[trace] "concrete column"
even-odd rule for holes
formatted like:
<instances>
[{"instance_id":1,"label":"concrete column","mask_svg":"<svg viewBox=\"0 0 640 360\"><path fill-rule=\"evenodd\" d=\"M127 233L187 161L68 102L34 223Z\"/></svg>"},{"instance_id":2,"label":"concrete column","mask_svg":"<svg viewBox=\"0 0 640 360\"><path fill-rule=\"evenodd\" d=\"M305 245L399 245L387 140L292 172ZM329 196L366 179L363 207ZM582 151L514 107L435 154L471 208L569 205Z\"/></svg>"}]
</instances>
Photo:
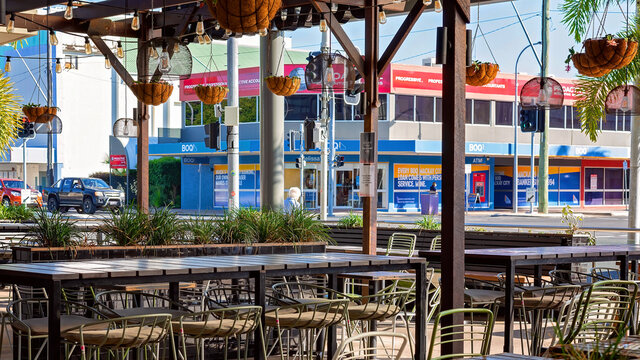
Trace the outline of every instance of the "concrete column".
<instances>
[{"instance_id":1,"label":"concrete column","mask_svg":"<svg viewBox=\"0 0 640 360\"><path fill-rule=\"evenodd\" d=\"M229 209L235 209L239 208L239 126L227 126L227 146L228 168L228 205ZM238 66L238 47L236 38L232 37L227 40L227 80L229 91L227 101L227 106L239 107Z\"/></svg>"},{"instance_id":2,"label":"concrete column","mask_svg":"<svg viewBox=\"0 0 640 360\"><path fill-rule=\"evenodd\" d=\"M270 32L269 35L260 39L260 76L261 80L260 97L260 189L261 208L281 209L284 207L284 98L274 94L268 89L264 78L271 75L284 75L284 63L282 47L284 46L284 37L282 32Z\"/></svg>"},{"instance_id":3,"label":"concrete column","mask_svg":"<svg viewBox=\"0 0 640 360\"><path fill-rule=\"evenodd\" d=\"M631 125L630 154L630 164L629 169L630 173L629 188L629 201L628 224L628 228L640 228L640 218L639 214L640 208L640 198L639 194L640 188L640 127L636 122L637 117L632 117ZM628 244L640 244L640 233L630 233L628 235Z\"/></svg>"}]
</instances>

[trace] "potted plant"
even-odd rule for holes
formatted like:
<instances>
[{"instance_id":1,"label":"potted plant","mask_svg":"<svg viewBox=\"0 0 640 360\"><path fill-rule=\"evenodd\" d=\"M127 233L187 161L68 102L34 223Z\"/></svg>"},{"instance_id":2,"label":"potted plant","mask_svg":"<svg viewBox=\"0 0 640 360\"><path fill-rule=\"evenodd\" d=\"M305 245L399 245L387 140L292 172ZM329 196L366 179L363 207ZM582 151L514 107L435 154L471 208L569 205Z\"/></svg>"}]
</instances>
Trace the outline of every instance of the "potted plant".
<instances>
[{"instance_id":1,"label":"potted plant","mask_svg":"<svg viewBox=\"0 0 640 360\"><path fill-rule=\"evenodd\" d=\"M603 68L611 70L622 68L630 64L635 57L638 49L638 42L634 40L625 38L617 38L612 35L606 35L605 37L588 39L584 41L584 52L594 63Z\"/></svg>"},{"instance_id":2,"label":"potted plant","mask_svg":"<svg viewBox=\"0 0 640 360\"><path fill-rule=\"evenodd\" d=\"M485 62L474 61L471 66L466 67L466 84L473 86L482 86L486 85L495 79L499 70L499 66L493 63Z\"/></svg>"},{"instance_id":3,"label":"potted plant","mask_svg":"<svg viewBox=\"0 0 640 360\"><path fill-rule=\"evenodd\" d=\"M55 116L59 110L59 108L55 107L42 106L38 104L30 103L23 105L22 110L29 122L38 123L47 123L52 120L52 116L41 117L42 115L47 114Z\"/></svg>"},{"instance_id":4,"label":"potted plant","mask_svg":"<svg viewBox=\"0 0 640 360\"><path fill-rule=\"evenodd\" d=\"M567 65L572 61L574 65L579 74L586 76L593 77L601 77L609 73L610 69L603 68L595 61L585 53L576 53L573 48L569 48L569 55L565 62ZM570 71L570 66L568 66L567 71Z\"/></svg>"},{"instance_id":5,"label":"potted plant","mask_svg":"<svg viewBox=\"0 0 640 360\"><path fill-rule=\"evenodd\" d=\"M229 91L229 88L225 86L215 86L201 85L197 85L194 89L196 94L201 101L206 104L212 105L216 104L221 103L226 96Z\"/></svg>"},{"instance_id":6,"label":"potted plant","mask_svg":"<svg viewBox=\"0 0 640 360\"><path fill-rule=\"evenodd\" d=\"M281 0L205 0L209 10L221 27L231 32L239 34L252 34L258 32L262 35L266 35L272 20L281 8Z\"/></svg>"},{"instance_id":7,"label":"potted plant","mask_svg":"<svg viewBox=\"0 0 640 360\"><path fill-rule=\"evenodd\" d=\"M139 101L148 105L156 106L166 102L172 94L173 88L174 86L165 81L159 80L160 81L142 82L136 81L129 87Z\"/></svg>"},{"instance_id":8,"label":"potted plant","mask_svg":"<svg viewBox=\"0 0 640 360\"><path fill-rule=\"evenodd\" d=\"M299 89L301 80L299 77L281 76L267 76L265 80L270 91L277 95L284 96L290 96L296 93Z\"/></svg>"}]
</instances>

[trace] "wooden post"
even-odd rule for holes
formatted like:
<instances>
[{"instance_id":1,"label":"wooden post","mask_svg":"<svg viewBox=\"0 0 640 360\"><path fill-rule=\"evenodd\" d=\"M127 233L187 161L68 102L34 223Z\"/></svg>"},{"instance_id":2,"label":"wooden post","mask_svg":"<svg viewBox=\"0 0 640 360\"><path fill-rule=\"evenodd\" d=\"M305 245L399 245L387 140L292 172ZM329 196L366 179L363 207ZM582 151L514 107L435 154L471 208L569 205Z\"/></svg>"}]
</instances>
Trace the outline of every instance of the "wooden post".
<instances>
[{"instance_id":1,"label":"wooden post","mask_svg":"<svg viewBox=\"0 0 640 360\"><path fill-rule=\"evenodd\" d=\"M148 127L149 109L147 105L138 100L138 119L137 154L137 205L140 210L146 213L149 211L149 131ZM143 21L141 21L140 36L138 40L138 50L149 39L151 28L150 30L146 18L146 13L142 14ZM146 81L148 76L149 68L148 57L141 57L146 60L138 64L138 81Z\"/></svg>"},{"instance_id":2,"label":"wooden post","mask_svg":"<svg viewBox=\"0 0 640 360\"><path fill-rule=\"evenodd\" d=\"M442 287L441 308L445 310L464 307L464 274L465 266L464 259L465 185L465 84L466 62L466 25L468 18L469 0L459 0L455 1L444 1L443 25L447 30L447 47L446 63L443 68L442 150L442 274ZM441 345L441 354L463 353L463 342L446 342ZM458 316L444 318L441 326L450 326L454 324L463 324L464 318L460 313ZM462 332L453 338L462 338Z\"/></svg>"},{"instance_id":3,"label":"wooden post","mask_svg":"<svg viewBox=\"0 0 640 360\"><path fill-rule=\"evenodd\" d=\"M366 102L367 112L364 118L364 132L371 132L375 134L374 148L373 152L374 156L372 187L374 193L372 197L362 197L363 203L363 253L368 254L376 254L377 242L377 195L375 192L377 188L377 143L378 121L378 74L378 39L379 37L377 0L365 0L365 58L364 62L365 96L364 101Z\"/></svg>"}]
</instances>

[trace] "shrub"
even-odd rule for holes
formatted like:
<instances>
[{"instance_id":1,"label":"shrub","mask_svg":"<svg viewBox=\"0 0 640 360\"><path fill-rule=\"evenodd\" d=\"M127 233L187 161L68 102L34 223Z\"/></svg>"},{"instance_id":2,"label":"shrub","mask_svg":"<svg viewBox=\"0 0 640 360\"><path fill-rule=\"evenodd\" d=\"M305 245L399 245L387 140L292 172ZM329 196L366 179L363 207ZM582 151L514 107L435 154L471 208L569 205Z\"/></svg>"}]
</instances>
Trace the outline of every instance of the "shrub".
<instances>
[{"instance_id":1,"label":"shrub","mask_svg":"<svg viewBox=\"0 0 640 360\"><path fill-rule=\"evenodd\" d=\"M42 246L51 247L58 247L73 246L77 245L80 233L80 230L75 226L75 222L58 212L54 212L50 216L43 207L35 211L33 218L35 225L29 228L28 233L38 243Z\"/></svg>"},{"instance_id":2,"label":"shrub","mask_svg":"<svg viewBox=\"0 0 640 360\"><path fill-rule=\"evenodd\" d=\"M22 206L17 206L11 205L7 207L0 206L0 218L6 220L14 221L17 222L21 222L33 219L34 215L34 211L28 207Z\"/></svg>"},{"instance_id":3,"label":"shrub","mask_svg":"<svg viewBox=\"0 0 640 360\"><path fill-rule=\"evenodd\" d=\"M419 229L424 230L441 230L441 223L437 221L435 217L432 215L425 215L414 223L417 225Z\"/></svg>"},{"instance_id":4,"label":"shrub","mask_svg":"<svg viewBox=\"0 0 640 360\"><path fill-rule=\"evenodd\" d=\"M151 231L150 223L147 215L134 207L127 207L118 212L112 211L110 217L105 219L103 224L99 229L112 241L117 245L123 246L144 244Z\"/></svg>"},{"instance_id":5,"label":"shrub","mask_svg":"<svg viewBox=\"0 0 640 360\"><path fill-rule=\"evenodd\" d=\"M254 217L248 221L249 230L253 240L259 243L266 243L283 242L285 235L285 214L281 211L268 209L264 209L260 212L256 212Z\"/></svg>"},{"instance_id":6,"label":"shrub","mask_svg":"<svg viewBox=\"0 0 640 360\"><path fill-rule=\"evenodd\" d=\"M333 241L328 234L328 228L317 219L317 215L311 212L300 209L294 209L289 213L284 213L283 231L284 235L282 241L295 243L312 242L320 241L333 243Z\"/></svg>"},{"instance_id":7,"label":"shrub","mask_svg":"<svg viewBox=\"0 0 640 360\"><path fill-rule=\"evenodd\" d=\"M252 230L249 224L254 221L257 216L258 211L248 208L242 208L238 209L225 211L224 215L218 220L216 222L215 238L218 242L226 244L240 244L251 243L255 240L252 236Z\"/></svg>"},{"instance_id":8,"label":"shrub","mask_svg":"<svg viewBox=\"0 0 640 360\"><path fill-rule=\"evenodd\" d=\"M207 219L203 217L197 217L191 219L186 222L185 229L190 235L191 241L195 244L207 244L211 243L215 241L217 223L215 221Z\"/></svg>"},{"instance_id":9,"label":"shrub","mask_svg":"<svg viewBox=\"0 0 640 360\"><path fill-rule=\"evenodd\" d=\"M151 231L146 243L146 245L165 245L181 241L184 234L184 226L176 214L170 211L168 207L158 209L148 217L149 225Z\"/></svg>"},{"instance_id":10,"label":"shrub","mask_svg":"<svg viewBox=\"0 0 640 360\"><path fill-rule=\"evenodd\" d=\"M152 206L157 207L162 207L171 206L180 207L181 170L181 159L170 157L164 157L149 161L149 199Z\"/></svg>"},{"instance_id":11,"label":"shrub","mask_svg":"<svg viewBox=\"0 0 640 360\"><path fill-rule=\"evenodd\" d=\"M338 227L347 228L362 228L363 226L363 217L350 211L348 215L339 219L338 222Z\"/></svg>"}]
</instances>

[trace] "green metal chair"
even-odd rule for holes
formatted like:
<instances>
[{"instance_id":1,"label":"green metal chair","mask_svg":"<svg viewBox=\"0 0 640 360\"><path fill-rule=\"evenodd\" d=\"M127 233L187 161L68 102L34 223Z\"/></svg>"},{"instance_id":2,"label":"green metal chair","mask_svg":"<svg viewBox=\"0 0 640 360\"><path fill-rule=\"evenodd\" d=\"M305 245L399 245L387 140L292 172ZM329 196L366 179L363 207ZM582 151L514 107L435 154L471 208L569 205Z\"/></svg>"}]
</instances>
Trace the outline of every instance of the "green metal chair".
<instances>
[{"instance_id":1,"label":"green metal chair","mask_svg":"<svg viewBox=\"0 0 640 360\"><path fill-rule=\"evenodd\" d=\"M411 257L414 255L417 238L416 234L406 233L401 233L393 233L389 239L385 255L389 256L390 255Z\"/></svg>"},{"instance_id":2,"label":"green metal chair","mask_svg":"<svg viewBox=\"0 0 640 360\"><path fill-rule=\"evenodd\" d=\"M434 321L434 325L427 357L427 360L461 358L489 355L492 333L495 319L492 311L482 308L453 309L440 312L436 317ZM465 344L481 343L478 352L464 350L463 353L434 356L433 354L435 347L445 343L451 343L454 342L462 342L464 347ZM476 321L472 329L470 324L461 323L463 324L444 326L441 325L443 318L454 316L456 314L462 314L464 316L473 314ZM479 319L483 317L487 318L480 324ZM477 348L474 346L468 346L472 348Z\"/></svg>"},{"instance_id":3,"label":"green metal chair","mask_svg":"<svg viewBox=\"0 0 640 360\"><path fill-rule=\"evenodd\" d=\"M438 251L441 250L441 235L436 235L432 240L430 246L430 250L434 251Z\"/></svg>"},{"instance_id":4,"label":"green metal chair","mask_svg":"<svg viewBox=\"0 0 640 360\"><path fill-rule=\"evenodd\" d=\"M339 346L332 360L372 360L377 359L400 360L409 340L407 336L403 334L392 332L367 332L345 339ZM394 345L398 343L398 348Z\"/></svg>"},{"instance_id":5,"label":"green metal chair","mask_svg":"<svg viewBox=\"0 0 640 360\"><path fill-rule=\"evenodd\" d=\"M188 314L193 312L189 308L180 303L159 295L141 292L133 292L116 290L106 291L96 294L95 299L96 308L107 315L112 318L137 316L142 315L162 313L167 313L175 317L177 317Z\"/></svg>"}]
</instances>

